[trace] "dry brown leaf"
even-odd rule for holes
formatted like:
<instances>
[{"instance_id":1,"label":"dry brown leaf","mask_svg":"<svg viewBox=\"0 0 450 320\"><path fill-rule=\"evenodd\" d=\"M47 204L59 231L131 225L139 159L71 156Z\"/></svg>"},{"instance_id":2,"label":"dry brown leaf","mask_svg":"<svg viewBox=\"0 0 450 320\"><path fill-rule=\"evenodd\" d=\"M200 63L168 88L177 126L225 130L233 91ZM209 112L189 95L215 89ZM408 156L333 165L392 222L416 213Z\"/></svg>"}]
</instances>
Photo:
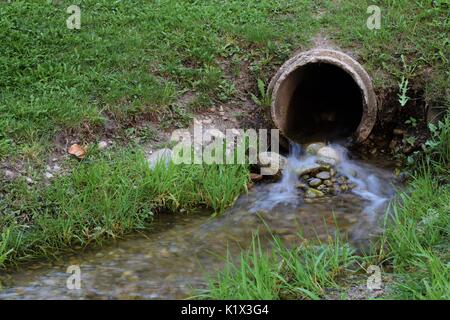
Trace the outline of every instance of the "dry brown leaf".
<instances>
[{"instance_id":1,"label":"dry brown leaf","mask_svg":"<svg viewBox=\"0 0 450 320\"><path fill-rule=\"evenodd\" d=\"M70 146L68 150L68 153L75 156L76 157L80 159L83 159L86 155L86 151L84 148L77 144L74 144Z\"/></svg>"}]
</instances>

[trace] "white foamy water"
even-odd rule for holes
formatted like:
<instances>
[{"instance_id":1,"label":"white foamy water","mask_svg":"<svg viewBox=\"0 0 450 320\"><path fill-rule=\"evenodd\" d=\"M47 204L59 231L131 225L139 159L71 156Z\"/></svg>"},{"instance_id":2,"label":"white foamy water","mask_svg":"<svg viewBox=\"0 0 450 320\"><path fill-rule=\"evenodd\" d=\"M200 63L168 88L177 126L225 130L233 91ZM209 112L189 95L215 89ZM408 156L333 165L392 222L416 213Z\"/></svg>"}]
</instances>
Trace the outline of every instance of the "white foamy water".
<instances>
[{"instance_id":1,"label":"white foamy water","mask_svg":"<svg viewBox=\"0 0 450 320\"><path fill-rule=\"evenodd\" d=\"M372 222L375 219L376 215L380 210L384 210L388 200L392 197L393 192L393 188L390 182L392 176L389 172L358 160L351 160L347 149L340 145L332 144L331 147L339 153L340 161L335 167L338 173L347 177L350 183L352 183L356 186L350 192L360 197L362 201L367 202L363 211ZM293 144L290 148L287 165L279 182L271 184L269 188L264 189L259 201L251 207L250 212L270 211L278 205L296 207L301 205L304 200L297 186L300 182L296 172L301 168L315 164L318 159L316 155L310 155L305 153L298 144Z\"/></svg>"}]
</instances>

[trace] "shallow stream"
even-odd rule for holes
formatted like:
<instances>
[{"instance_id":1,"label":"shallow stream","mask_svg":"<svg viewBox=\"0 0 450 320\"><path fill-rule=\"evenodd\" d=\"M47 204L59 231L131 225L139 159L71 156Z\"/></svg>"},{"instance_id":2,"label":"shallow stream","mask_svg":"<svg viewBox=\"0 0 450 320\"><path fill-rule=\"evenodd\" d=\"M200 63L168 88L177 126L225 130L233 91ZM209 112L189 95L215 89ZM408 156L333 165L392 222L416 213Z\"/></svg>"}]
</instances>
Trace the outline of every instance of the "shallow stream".
<instances>
[{"instance_id":1,"label":"shallow stream","mask_svg":"<svg viewBox=\"0 0 450 320\"><path fill-rule=\"evenodd\" d=\"M211 218L210 213L202 211L190 214L169 214L159 215L148 232L132 235L100 248L91 248L79 254L64 257L56 261L23 266L20 270L0 274L0 299L180 299L192 296L194 290L204 288L207 274L214 274L222 268L227 249L233 257L250 244L254 232L258 230L264 247L270 247L270 234L278 236L289 246L295 245L300 239L297 234L301 231L304 237L324 239L334 232L337 225L341 233L345 234L353 245L359 247L368 245L368 239L380 232L380 220L394 191L392 184L394 180L390 163L385 161L364 161L350 160L344 148L336 146L342 159L336 170L346 175L355 186L351 191L318 199L303 199L297 186L298 180L295 170L315 160L315 156L304 156L298 147L294 147L288 159L288 166L280 181L272 183L259 183L237 201L223 216ZM79 265L81 272L81 290L68 290L66 283L69 275L66 270L69 265Z\"/></svg>"}]
</instances>

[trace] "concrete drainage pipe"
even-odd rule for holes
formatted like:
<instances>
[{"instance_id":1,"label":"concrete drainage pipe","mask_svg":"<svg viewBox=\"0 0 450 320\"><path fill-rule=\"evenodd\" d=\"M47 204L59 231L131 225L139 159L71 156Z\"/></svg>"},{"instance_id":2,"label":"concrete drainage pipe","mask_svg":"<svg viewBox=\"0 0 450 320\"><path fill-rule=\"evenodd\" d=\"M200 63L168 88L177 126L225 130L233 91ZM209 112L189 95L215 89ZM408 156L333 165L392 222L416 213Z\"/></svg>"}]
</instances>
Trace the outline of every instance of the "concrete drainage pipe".
<instances>
[{"instance_id":1,"label":"concrete drainage pipe","mask_svg":"<svg viewBox=\"0 0 450 320\"><path fill-rule=\"evenodd\" d=\"M347 55L339 51L324 49L316 49L298 54L283 64L271 81L268 90L272 97L271 112L272 119L283 135L290 140L301 143L312 142L322 140L333 141L352 136L359 142L364 141L370 134L375 124L377 113L377 107L376 98L370 77L360 64Z\"/></svg>"}]
</instances>

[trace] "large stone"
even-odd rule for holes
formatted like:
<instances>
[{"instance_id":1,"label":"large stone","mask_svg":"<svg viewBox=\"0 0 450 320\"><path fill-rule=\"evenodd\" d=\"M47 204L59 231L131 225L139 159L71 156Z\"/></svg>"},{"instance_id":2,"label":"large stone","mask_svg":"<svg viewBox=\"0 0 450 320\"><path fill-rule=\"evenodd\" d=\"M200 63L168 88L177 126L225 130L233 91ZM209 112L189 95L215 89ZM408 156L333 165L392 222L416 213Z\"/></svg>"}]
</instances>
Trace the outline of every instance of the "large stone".
<instances>
[{"instance_id":1,"label":"large stone","mask_svg":"<svg viewBox=\"0 0 450 320\"><path fill-rule=\"evenodd\" d=\"M333 148L329 146L327 146L320 148L317 152L317 156L320 157L325 158L332 159L338 163L339 163L340 159L340 157L337 151Z\"/></svg>"},{"instance_id":2,"label":"large stone","mask_svg":"<svg viewBox=\"0 0 450 320\"><path fill-rule=\"evenodd\" d=\"M312 199L313 198L319 198L324 196L324 193L318 190L311 188L307 190L304 197Z\"/></svg>"},{"instance_id":3,"label":"large stone","mask_svg":"<svg viewBox=\"0 0 450 320\"><path fill-rule=\"evenodd\" d=\"M306 148L306 153L312 155L316 155L319 149L326 146L325 144L321 142L316 142L318 143L313 143L308 145Z\"/></svg>"},{"instance_id":4,"label":"large stone","mask_svg":"<svg viewBox=\"0 0 450 320\"><path fill-rule=\"evenodd\" d=\"M284 168L286 167L287 163L287 159L283 156L275 152L262 152L258 154L258 164L261 169L261 174L266 175L279 175Z\"/></svg>"},{"instance_id":5,"label":"large stone","mask_svg":"<svg viewBox=\"0 0 450 320\"><path fill-rule=\"evenodd\" d=\"M332 167L336 166L337 162L336 160L329 158L323 157L319 157L316 159L316 163L320 164L325 166Z\"/></svg>"},{"instance_id":6,"label":"large stone","mask_svg":"<svg viewBox=\"0 0 450 320\"><path fill-rule=\"evenodd\" d=\"M320 179L314 178L310 180L309 180L308 184L310 185L308 186L315 187L316 187L322 184L322 181Z\"/></svg>"},{"instance_id":7,"label":"large stone","mask_svg":"<svg viewBox=\"0 0 450 320\"><path fill-rule=\"evenodd\" d=\"M316 178L324 180L327 180L331 178L331 174L329 172L325 171L322 171L317 174L316 173Z\"/></svg>"},{"instance_id":8,"label":"large stone","mask_svg":"<svg viewBox=\"0 0 450 320\"><path fill-rule=\"evenodd\" d=\"M307 164L303 165L300 167L295 169L296 174L299 176L309 175L313 175L321 171L328 170L329 170L329 167L328 166L316 163L312 163L314 164Z\"/></svg>"},{"instance_id":9,"label":"large stone","mask_svg":"<svg viewBox=\"0 0 450 320\"><path fill-rule=\"evenodd\" d=\"M172 159L172 150L171 150L167 148L163 148L158 150L154 152L147 158L150 168L152 169L160 162L164 162L167 166Z\"/></svg>"}]
</instances>

